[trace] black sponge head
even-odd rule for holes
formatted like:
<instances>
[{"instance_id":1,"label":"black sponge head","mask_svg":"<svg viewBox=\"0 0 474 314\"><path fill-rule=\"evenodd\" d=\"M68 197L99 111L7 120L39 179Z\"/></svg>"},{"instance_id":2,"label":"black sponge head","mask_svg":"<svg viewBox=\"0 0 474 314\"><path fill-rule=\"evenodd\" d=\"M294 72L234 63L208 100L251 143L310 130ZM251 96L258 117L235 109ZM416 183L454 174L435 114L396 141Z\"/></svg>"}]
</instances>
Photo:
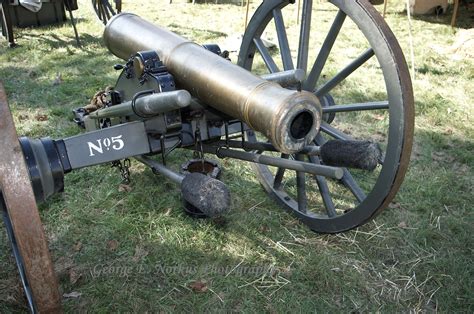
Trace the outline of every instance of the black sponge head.
<instances>
[{"instance_id":1,"label":"black sponge head","mask_svg":"<svg viewBox=\"0 0 474 314\"><path fill-rule=\"evenodd\" d=\"M379 144L371 141L355 141L331 140L321 146L321 158L324 164L329 166L353 168L373 171L381 160L382 154Z\"/></svg>"},{"instance_id":2,"label":"black sponge head","mask_svg":"<svg viewBox=\"0 0 474 314\"><path fill-rule=\"evenodd\" d=\"M201 211L207 216L212 217L221 215L227 212L230 207L230 192L223 182L200 173L190 173L185 176L181 184L182 195L185 200Z\"/></svg>"}]
</instances>

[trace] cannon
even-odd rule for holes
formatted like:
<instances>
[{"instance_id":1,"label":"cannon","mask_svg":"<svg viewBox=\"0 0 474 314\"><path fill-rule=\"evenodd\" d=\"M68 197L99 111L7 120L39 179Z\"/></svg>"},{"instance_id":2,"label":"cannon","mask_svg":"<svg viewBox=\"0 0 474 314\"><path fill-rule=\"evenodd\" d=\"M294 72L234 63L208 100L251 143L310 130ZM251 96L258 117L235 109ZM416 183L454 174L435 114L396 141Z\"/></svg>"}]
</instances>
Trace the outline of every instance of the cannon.
<instances>
[{"instance_id":1,"label":"cannon","mask_svg":"<svg viewBox=\"0 0 474 314\"><path fill-rule=\"evenodd\" d=\"M0 167L1 207L30 308L34 312L58 311L60 307L58 288L36 204L65 189L63 177L76 169L111 162L120 168L124 179L128 179L128 158L133 158L180 186L185 211L194 217L214 217L224 215L231 209L231 195L224 182L219 180L214 162L205 158L205 153L250 163L260 183L277 204L294 215L315 232L334 233L350 230L370 221L393 200L404 178L410 156L414 125L413 96L409 73L400 47L383 19L367 1L331 0L335 13L315 55L310 49L312 0L303 1L298 39L287 36L283 13L294 2L286 0L264 0L251 19L244 35L236 64L230 61L226 52L216 45L199 45L130 13L120 13L109 20L104 31L104 41L110 52L122 60L115 68L120 73L115 86L97 94L90 105L74 110L74 121L86 131L75 136L59 139L17 137L4 91L0 89L1 163ZM359 28L367 46L347 54L347 67L323 74L337 46L336 40L345 24ZM370 93L362 77L356 82L362 91L360 102L347 103L345 82L351 74L361 71L372 71L380 76L381 91ZM195 159L188 162L180 174L167 166L167 155L176 148L195 151ZM262 36L267 29L275 29L278 40L278 53L272 52L264 43Z\"/></svg>"}]
</instances>

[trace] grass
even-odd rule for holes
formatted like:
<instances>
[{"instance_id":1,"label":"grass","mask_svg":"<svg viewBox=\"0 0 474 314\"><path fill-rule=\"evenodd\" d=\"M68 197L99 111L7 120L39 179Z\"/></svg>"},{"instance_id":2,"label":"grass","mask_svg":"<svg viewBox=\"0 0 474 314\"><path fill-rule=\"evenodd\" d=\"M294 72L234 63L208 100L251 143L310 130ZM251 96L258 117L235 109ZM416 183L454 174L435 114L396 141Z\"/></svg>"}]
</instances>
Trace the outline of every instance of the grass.
<instances>
[{"instance_id":1,"label":"grass","mask_svg":"<svg viewBox=\"0 0 474 314\"><path fill-rule=\"evenodd\" d=\"M447 54L438 54L432 46L449 47L454 41L457 31L473 25L467 14L461 13L456 30L448 26L450 15L413 20L416 74L413 83L416 103L415 142L409 172L393 204L373 221L353 231L335 235L316 234L277 206L263 191L248 164L221 159L224 169L223 180L232 191L232 211L225 221L193 220L183 213L177 187L134 162L132 168L131 192L119 192L120 175L108 165L79 170L66 175L66 191L42 205L40 209L63 294L78 292L79 297L62 298L65 312L90 311L96 312L197 311L291 312L298 308L302 311L469 312L474 310L473 230L474 100L474 61L470 59L454 60ZM75 12L83 48L76 48L70 24L15 31L20 48L8 49L5 41L0 41L0 78L5 85L19 134L32 137L49 136L56 138L77 134L79 130L71 120L71 109L85 105L96 91L114 83L118 75L111 67L120 61L107 52L101 41L102 26L96 21L87 1L80 1L80 10ZM226 4L207 4L197 5L159 1L143 3L125 1L123 7L200 43L212 42L223 43L243 31L244 7ZM0 237L0 312L26 312L14 263L3 228ZM368 67L367 71L345 84L338 97L347 101L358 101L381 86L377 69ZM401 13L404 5L389 1L387 20L405 52L409 52L406 14ZM347 26L339 44L356 41L347 54L356 54L363 45L354 29ZM188 152L175 152L171 158L178 164L192 155ZM342 55L332 60L335 70L347 62ZM317 10L327 21L333 12ZM52 85L60 72L62 84ZM296 27L295 21L288 20L288 28Z\"/></svg>"}]
</instances>

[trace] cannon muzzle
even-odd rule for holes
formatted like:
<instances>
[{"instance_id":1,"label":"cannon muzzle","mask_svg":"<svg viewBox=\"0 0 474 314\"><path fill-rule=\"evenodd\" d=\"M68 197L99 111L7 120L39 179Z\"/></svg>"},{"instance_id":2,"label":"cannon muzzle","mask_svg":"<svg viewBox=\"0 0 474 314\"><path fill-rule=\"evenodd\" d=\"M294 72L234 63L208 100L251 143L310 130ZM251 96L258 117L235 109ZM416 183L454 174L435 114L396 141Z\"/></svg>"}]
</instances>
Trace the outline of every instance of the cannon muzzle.
<instances>
[{"instance_id":1,"label":"cannon muzzle","mask_svg":"<svg viewBox=\"0 0 474 314\"><path fill-rule=\"evenodd\" d=\"M267 136L275 147L283 153L294 153L299 151L313 140L319 130L321 119L321 108L318 98L311 93L304 91L296 91L283 88L276 83L267 81L190 41L165 29L148 22L136 15L128 13L122 13L111 19L104 30L104 41L109 50L118 57L126 60L139 51L153 50L157 52L159 56L175 79L179 87L187 90L195 97L201 101L230 116L242 120L253 129L260 132Z\"/></svg>"}]
</instances>

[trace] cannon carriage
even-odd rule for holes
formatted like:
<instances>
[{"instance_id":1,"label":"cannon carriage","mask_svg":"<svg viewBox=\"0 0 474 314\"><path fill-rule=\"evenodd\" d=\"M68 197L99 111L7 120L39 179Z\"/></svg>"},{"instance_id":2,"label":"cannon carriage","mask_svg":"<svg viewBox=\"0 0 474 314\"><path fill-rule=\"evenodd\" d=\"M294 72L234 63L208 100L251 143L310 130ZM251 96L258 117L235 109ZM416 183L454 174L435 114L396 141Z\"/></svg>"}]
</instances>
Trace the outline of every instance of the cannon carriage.
<instances>
[{"instance_id":1,"label":"cannon carriage","mask_svg":"<svg viewBox=\"0 0 474 314\"><path fill-rule=\"evenodd\" d=\"M4 205L4 218L32 311L58 310L60 305L56 281L35 203L63 190L63 176L75 169L133 158L180 185L187 210L197 216L221 216L229 210L231 196L224 183L206 174L204 154L250 162L260 183L276 203L296 216L312 230L323 233L334 233L349 230L368 222L391 202L403 180L408 164L413 134L413 98L409 74L401 49L384 21L368 1L330 1L334 7L334 19L324 26L313 13L311 0L303 1L297 39L287 36L284 15L293 2L284 0L264 0L250 21L243 38L236 66L227 59L227 54L215 45L198 45L130 13L119 14L108 21L103 38L110 52L124 61L115 67L120 73L116 85L100 95L104 100L100 105L75 109L75 121L87 131L76 136L62 139L41 139L17 138L4 95L0 98L2 131L7 135L1 141L3 163L0 176ZM190 173L176 173L166 166L168 152L180 148L196 151L197 158ZM337 47L337 39L346 24L358 28L367 45L346 54L347 47ZM345 84L353 76L363 92L358 103L345 103ZM379 73L381 86L373 92L356 73L371 71ZM263 42L262 35L273 30L278 40L278 53L271 52ZM348 58L347 67L326 73L332 58L342 55ZM314 49L309 40L314 38L312 23L328 31L324 37L317 35L321 47ZM375 114L377 118L371 125L366 122Z\"/></svg>"}]
</instances>

